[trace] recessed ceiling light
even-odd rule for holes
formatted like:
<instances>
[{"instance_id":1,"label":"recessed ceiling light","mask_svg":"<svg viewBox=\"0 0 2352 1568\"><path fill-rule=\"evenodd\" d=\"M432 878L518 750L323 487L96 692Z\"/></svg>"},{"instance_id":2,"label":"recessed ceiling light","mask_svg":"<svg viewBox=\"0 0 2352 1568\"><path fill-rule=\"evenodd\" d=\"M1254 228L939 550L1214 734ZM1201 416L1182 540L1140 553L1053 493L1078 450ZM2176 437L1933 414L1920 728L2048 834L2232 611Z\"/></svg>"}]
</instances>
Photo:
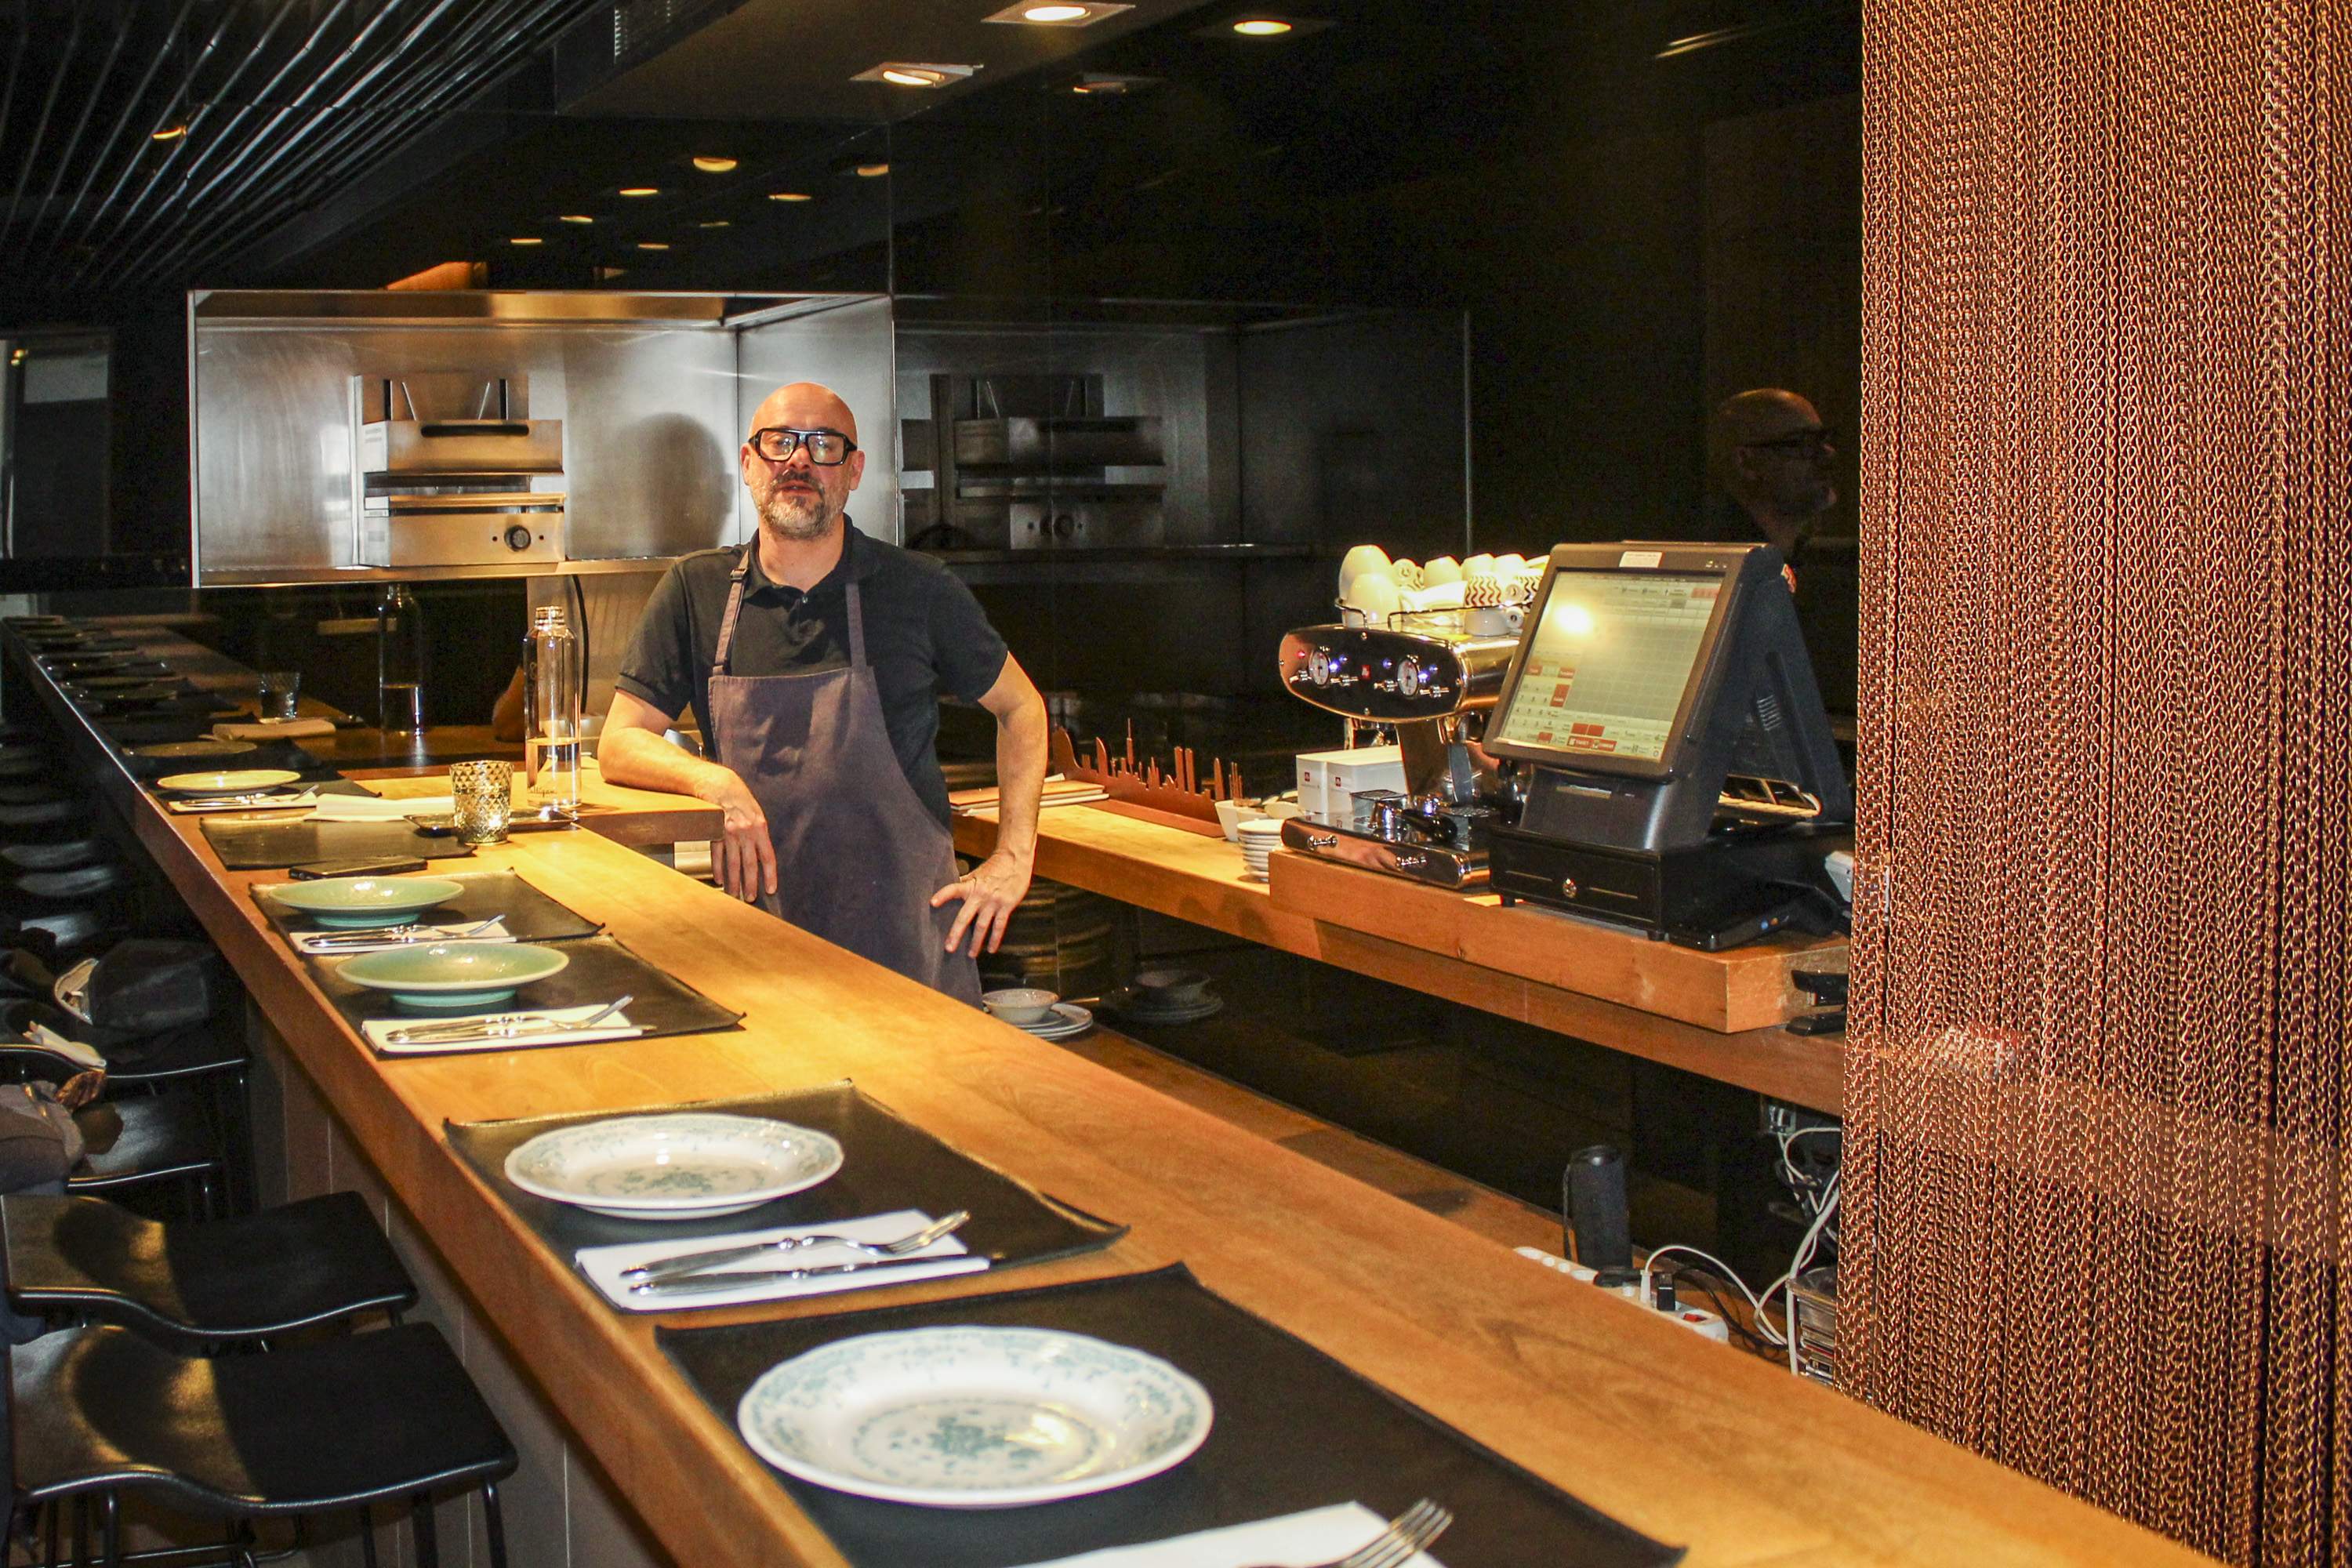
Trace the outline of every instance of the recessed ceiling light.
<instances>
[{"instance_id":1,"label":"recessed ceiling light","mask_svg":"<svg viewBox=\"0 0 2352 1568\"><path fill-rule=\"evenodd\" d=\"M733 157L715 155L698 155L692 158L693 166L699 171L711 174L722 174L733 171L738 165L739 161Z\"/></svg>"},{"instance_id":2,"label":"recessed ceiling light","mask_svg":"<svg viewBox=\"0 0 2352 1568\"><path fill-rule=\"evenodd\" d=\"M666 251L672 247L667 242L638 242L636 247L642 250L654 251Z\"/></svg>"},{"instance_id":3,"label":"recessed ceiling light","mask_svg":"<svg viewBox=\"0 0 2352 1568\"><path fill-rule=\"evenodd\" d=\"M771 201L792 203L803 203L814 200L812 194L793 191L781 191L769 194Z\"/></svg>"},{"instance_id":4,"label":"recessed ceiling light","mask_svg":"<svg viewBox=\"0 0 2352 1568\"><path fill-rule=\"evenodd\" d=\"M1232 31L1244 36L1256 37L1281 36L1293 30L1293 24L1286 20L1268 17L1253 17L1236 21L1232 26Z\"/></svg>"},{"instance_id":5,"label":"recessed ceiling light","mask_svg":"<svg viewBox=\"0 0 2352 1568\"><path fill-rule=\"evenodd\" d=\"M851 80L881 82L903 87L936 89L970 78L982 67L975 65L901 61L886 61L853 77Z\"/></svg>"},{"instance_id":6,"label":"recessed ceiling light","mask_svg":"<svg viewBox=\"0 0 2352 1568\"><path fill-rule=\"evenodd\" d=\"M873 178L889 174L891 165L886 162L856 164L853 172L857 176L863 178Z\"/></svg>"},{"instance_id":7,"label":"recessed ceiling light","mask_svg":"<svg viewBox=\"0 0 2352 1568\"><path fill-rule=\"evenodd\" d=\"M722 229L731 226L730 220L705 220L698 223L698 227L704 229Z\"/></svg>"},{"instance_id":8,"label":"recessed ceiling light","mask_svg":"<svg viewBox=\"0 0 2352 1568\"><path fill-rule=\"evenodd\" d=\"M988 23L1066 26L1084 26L1134 8L1131 4L1103 3L1099 0L1023 0L1016 4L982 19Z\"/></svg>"},{"instance_id":9,"label":"recessed ceiling light","mask_svg":"<svg viewBox=\"0 0 2352 1568\"><path fill-rule=\"evenodd\" d=\"M562 215L559 221L569 224L583 225L590 225L595 221L593 216L585 215Z\"/></svg>"},{"instance_id":10,"label":"recessed ceiling light","mask_svg":"<svg viewBox=\"0 0 2352 1568\"><path fill-rule=\"evenodd\" d=\"M161 142L173 141L187 135L188 127L186 123L181 122L156 131L151 133L151 140Z\"/></svg>"},{"instance_id":11,"label":"recessed ceiling light","mask_svg":"<svg viewBox=\"0 0 2352 1568\"><path fill-rule=\"evenodd\" d=\"M624 197L640 198L656 196L659 193L658 187L625 187L618 190L618 195Z\"/></svg>"},{"instance_id":12,"label":"recessed ceiling light","mask_svg":"<svg viewBox=\"0 0 2352 1568\"><path fill-rule=\"evenodd\" d=\"M542 245L543 241L541 237L516 237L509 239L509 243L513 246L525 247Z\"/></svg>"}]
</instances>

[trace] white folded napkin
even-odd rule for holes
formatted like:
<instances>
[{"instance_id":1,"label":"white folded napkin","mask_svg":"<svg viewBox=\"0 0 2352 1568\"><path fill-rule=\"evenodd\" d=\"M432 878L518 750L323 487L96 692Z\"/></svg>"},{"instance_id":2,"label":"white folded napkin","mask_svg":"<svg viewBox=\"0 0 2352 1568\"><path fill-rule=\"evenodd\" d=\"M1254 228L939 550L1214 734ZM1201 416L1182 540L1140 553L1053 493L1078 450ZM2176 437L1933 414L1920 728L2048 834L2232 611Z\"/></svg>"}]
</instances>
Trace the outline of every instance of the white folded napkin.
<instances>
[{"instance_id":1,"label":"white folded napkin","mask_svg":"<svg viewBox=\"0 0 2352 1568\"><path fill-rule=\"evenodd\" d=\"M511 943L517 940L504 926L502 915L496 923L476 930L479 922L468 921L424 927L402 936L366 942L353 940L369 933L358 929L294 932L289 939L299 951L314 956L344 956L434 942L457 942Z\"/></svg>"},{"instance_id":2,"label":"white folded napkin","mask_svg":"<svg viewBox=\"0 0 2352 1568\"><path fill-rule=\"evenodd\" d=\"M1338 1558L1368 1543L1385 1528L1386 1521L1360 1503L1350 1502L1139 1545L1104 1549L1038 1564L1029 1568L1245 1568L1270 1563L1319 1563ZM1423 1552L1407 1560L1402 1568L1444 1568L1438 1560Z\"/></svg>"},{"instance_id":3,"label":"white folded napkin","mask_svg":"<svg viewBox=\"0 0 2352 1568\"><path fill-rule=\"evenodd\" d=\"M388 1055L417 1055L513 1049L633 1037L645 1033L644 1026L633 1024L623 1011L591 1027L456 1041L392 1042L388 1037L398 1031L442 1022L455 1024L466 1021L464 1014L446 1019L421 1015L364 1021L361 1032L377 1050ZM496 1016L527 1013L534 1019L580 1023L604 1010L602 1003L575 1007L546 1009L506 1008L482 1016Z\"/></svg>"},{"instance_id":4,"label":"white folded napkin","mask_svg":"<svg viewBox=\"0 0 2352 1568\"><path fill-rule=\"evenodd\" d=\"M310 820L359 822L397 820L412 816L448 816L453 810L452 797L446 795L402 798L366 795L333 795L318 796Z\"/></svg>"},{"instance_id":5,"label":"white folded napkin","mask_svg":"<svg viewBox=\"0 0 2352 1568\"><path fill-rule=\"evenodd\" d=\"M235 811L256 812L309 808L315 805L320 798L312 790L306 789L299 793L274 795L259 800L239 796L214 796L168 800L166 804L168 811L179 814L195 814Z\"/></svg>"},{"instance_id":6,"label":"white folded napkin","mask_svg":"<svg viewBox=\"0 0 2352 1568\"><path fill-rule=\"evenodd\" d=\"M914 1233L932 1223L934 1216L910 1209L855 1219L731 1234L580 1248L574 1264L613 1304L630 1311L667 1311L759 1302L874 1288L984 1270L990 1260L971 1253L952 1235L917 1253L880 1262L874 1269L798 1280L754 1282L740 1289L692 1293L633 1295L620 1274L625 1268L688 1254L799 1235L825 1234L879 1243ZM853 1247L828 1245L762 1254L726 1269L753 1272L854 1262L871 1257Z\"/></svg>"}]
</instances>

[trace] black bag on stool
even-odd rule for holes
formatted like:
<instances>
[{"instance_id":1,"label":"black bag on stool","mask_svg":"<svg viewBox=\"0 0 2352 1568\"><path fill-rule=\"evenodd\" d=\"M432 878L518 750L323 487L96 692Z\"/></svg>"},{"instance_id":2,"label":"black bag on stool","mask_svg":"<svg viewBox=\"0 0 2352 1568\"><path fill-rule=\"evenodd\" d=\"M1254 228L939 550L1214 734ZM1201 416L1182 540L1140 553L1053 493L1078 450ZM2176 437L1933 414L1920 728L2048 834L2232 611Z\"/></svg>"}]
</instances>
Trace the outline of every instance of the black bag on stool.
<instances>
[{"instance_id":1,"label":"black bag on stool","mask_svg":"<svg viewBox=\"0 0 2352 1568\"><path fill-rule=\"evenodd\" d=\"M66 1175L83 1157L84 1142L71 1111L59 1102L55 1089L45 1083L0 1085L0 1193L63 1194ZM47 1331L41 1320L16 1313L0 1303L0 1341L21 1344Z\"/></svg>"},{"instance_id":2,"label":"black bag on stool","mask_svg":"<svg viewBox=\"0 0 2352 1568\"><path fill-rule=\"evenodd\" d=\"M79 1010L95 1030L114 1040L152 1036L211 1019L232 994L229 970L218 952L207 943L176 940L132 938L116 944L97 961L83 987Z\"/></svg>"}]
</instances>

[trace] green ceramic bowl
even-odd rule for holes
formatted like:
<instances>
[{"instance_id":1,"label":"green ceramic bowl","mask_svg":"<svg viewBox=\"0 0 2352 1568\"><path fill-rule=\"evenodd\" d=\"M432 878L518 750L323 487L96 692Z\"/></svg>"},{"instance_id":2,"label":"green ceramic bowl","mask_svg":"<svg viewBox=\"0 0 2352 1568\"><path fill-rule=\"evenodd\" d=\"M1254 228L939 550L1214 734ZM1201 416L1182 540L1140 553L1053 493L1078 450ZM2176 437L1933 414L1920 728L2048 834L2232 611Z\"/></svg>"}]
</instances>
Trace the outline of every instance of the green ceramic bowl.
<instances>
[{"instance_id":1,"label":"green ceramic bowl","mask_svg":"<svg viewBox=\"0 0 2352 1568\"><path fill-rule=\"evenodd\" d=\"M436 943L362 953L342 961L337 973L353 984L390 993L395 1002L406 1006L446 1010L497 1006L511 999L520 986L550 977L567 967L569 956L557 948L520 944Z\"/></svg>"},{"instance_id":2,"label":"green ceramic bowl","mask_svg":"<svg viewBox=\"0 0 2352 1568\"><path fill-rule=\"evenodd\" d=\"M341 928L362 928L404 923L425 910L456 899L465 890L456 880L430 877L380 878L329 878L271 888L268 896L280 904L310 916L320 925Z\"/></svg>"}]
</instances>

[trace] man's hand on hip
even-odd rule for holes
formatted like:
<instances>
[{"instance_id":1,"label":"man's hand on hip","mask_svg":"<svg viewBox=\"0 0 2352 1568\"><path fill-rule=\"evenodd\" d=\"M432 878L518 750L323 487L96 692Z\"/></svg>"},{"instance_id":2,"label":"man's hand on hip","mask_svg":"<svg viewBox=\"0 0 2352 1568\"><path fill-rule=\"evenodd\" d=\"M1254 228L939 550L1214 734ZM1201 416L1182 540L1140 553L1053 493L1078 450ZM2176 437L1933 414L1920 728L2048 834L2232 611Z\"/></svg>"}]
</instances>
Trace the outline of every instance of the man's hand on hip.
<instances>
[{"instance_id":1,"label":"man's hand on hip","mask_svg":"<svg viewBox=\"0 0 2352 1568\"><path fill-rule=\"evenodd\" d=\"M724 835L711 841L712 868L717 884L731 895L748 902L757 902L762 895L773 896L777 889L777 870L769 826L761 805L740 776L717 764L709 789L697 791L723 811Z\"/></svg>"},{"instance_id":2,"label":"man's hand on hip","mask_svg":"<svg viewBox=\"0 0 2352 1568\"><path fill-rule=\"evenodd\" d=\"M935 910L953 899L963 901L945 939L945 951L958 952L969 931L969 955L976 959L982 951L997 951L1012 914L1030 887L1031 872L1028 859L999 850L972 871L935 892L929 902Z\"/></svg>"}]
</instances>

